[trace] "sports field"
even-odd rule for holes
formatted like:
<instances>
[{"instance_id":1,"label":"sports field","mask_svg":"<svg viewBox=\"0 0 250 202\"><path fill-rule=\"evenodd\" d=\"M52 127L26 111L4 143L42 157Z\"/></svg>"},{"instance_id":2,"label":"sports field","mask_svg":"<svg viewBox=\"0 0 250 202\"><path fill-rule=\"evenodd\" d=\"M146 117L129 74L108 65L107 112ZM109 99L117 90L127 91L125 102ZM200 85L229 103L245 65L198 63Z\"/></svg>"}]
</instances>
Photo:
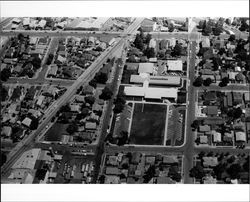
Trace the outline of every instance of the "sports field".
<instances>
[{"instance_id":1,"label":"sports field","mask_svg":"<svg viewBox=\"0 0 250 202\"><path fill-rule=\"evenodd\" d=\"M163 145L164 139L165 127L166 119L167 105L159 104L150 104L138 103L134 103L134 106L133 115L130 133L130 144L145 145Z\"/></svg>"}]
</instances>

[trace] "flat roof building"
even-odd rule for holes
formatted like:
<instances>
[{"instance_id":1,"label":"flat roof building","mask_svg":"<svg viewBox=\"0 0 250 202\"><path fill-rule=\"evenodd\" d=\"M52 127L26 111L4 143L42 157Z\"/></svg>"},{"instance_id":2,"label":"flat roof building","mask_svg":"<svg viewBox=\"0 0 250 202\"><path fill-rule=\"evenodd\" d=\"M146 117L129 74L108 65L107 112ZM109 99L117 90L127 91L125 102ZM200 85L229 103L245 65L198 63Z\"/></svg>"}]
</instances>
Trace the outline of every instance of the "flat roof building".
<instances>
[{"instance_id":1,"label":"flat roof building","mask_svg":"<svg viewBox=\"0 0 250 202\"><path fill-rule=\"evenodd\" d=\"M182 60L168 60L167 62L168 70L173 71L182 71L183 69L183 65Z\"/></svg>"},{"instance_id":2,"label":"flat roof building","mask_svg":"<svg viewBox=\"0 0 250 202\"><path fill-rule=\"evenodd\" d=\"M154 69L154 64L152 63L139 63L138 73L148 73L152 74Z\"/></svg>"},{"instance_id":3,"label":"flat roof building","mask_svg":"<svg viewBox=\"0 0 250 202\"><path fill-rule=\"evenodd\" d=\"M153 99L170 98L177 98L177 88L154 88L150 87L146 88L142 87L130 87L126 86L124 89L124 93L128 96L133 96L144 97L149 99Z\"/></svg>"},{"instance_id":4,"label":"flat roof building","mask_svg":"<svg viewBox=\"0 0 250 202\"><path fill-rule=\"evenodd\" d=\"M181 78L179 77L163 76L150 76L152 75L148 76L149 80L149 84L158 85L168 85L179 86L181 83ZM148 78L143 77L140 75L131 75L130 80L131 83L142 83Z\"/></svg>"}]
</instances>

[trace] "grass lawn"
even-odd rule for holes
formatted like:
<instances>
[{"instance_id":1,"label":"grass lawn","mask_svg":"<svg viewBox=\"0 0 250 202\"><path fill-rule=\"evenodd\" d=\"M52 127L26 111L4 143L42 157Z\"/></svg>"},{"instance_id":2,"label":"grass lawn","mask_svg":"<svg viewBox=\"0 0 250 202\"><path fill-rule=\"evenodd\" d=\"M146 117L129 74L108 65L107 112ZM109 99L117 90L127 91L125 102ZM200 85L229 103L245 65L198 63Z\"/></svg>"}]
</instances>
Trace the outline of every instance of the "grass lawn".
<instances>
[{"instance_id":1,"label":"grass lawn","mask_svg":"<svg viewBox=\"0 0 250 202\"><path fill-rule=\"evenodd\" d=\"M130 133L130 143L132 144L145 145L163 145L164 136L165 130L166 114L167 110L167 106L165 105L149 104L135 103L134 106L133 116L131 128Z\"/></svg>"},{"instance_id":2,"label":"grass lawn","mask_svg":"<svg viewBox=\"0 0 250 202\"><path fill-rule=\"evenodd\" d=\"M68 124L55 123L47 132L45 135L45 141L61 141L62 135L67 134L66 129L68 126Z\"/></svg>"}]
</instances>

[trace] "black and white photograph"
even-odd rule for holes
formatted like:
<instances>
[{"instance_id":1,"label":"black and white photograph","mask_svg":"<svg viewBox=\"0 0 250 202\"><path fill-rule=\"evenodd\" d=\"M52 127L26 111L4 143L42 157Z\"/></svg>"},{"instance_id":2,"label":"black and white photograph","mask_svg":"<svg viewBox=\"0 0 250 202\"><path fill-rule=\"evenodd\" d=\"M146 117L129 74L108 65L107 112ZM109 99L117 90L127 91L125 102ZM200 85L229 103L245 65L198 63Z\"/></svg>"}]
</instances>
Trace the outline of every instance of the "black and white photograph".
<instances>
[{"instance_id":1,"label":"black and white photograph","mask_svg":"<svg viewBox=\"0 0 250 202\"><path fill-rule=\"evenodd\" d=\"M183 195L179 188L192 188L192 192L182 192L189 197L182 196L178 201L192 201L191 195L196 195L194 201L211 201L208 195L214 195L213 199L220 202L222 196L215 198L221 188L225 202L231 199L226 194L240 193L238 197L234 195L231 201L249 201L250 167L250 89L249 14L248 1L240 1L239 5L232 1L219 1L218 6L214 3L196 8L197 1L178 1L163 9L164 2L138 1L136 5L131 2L113 1L75 2L57 1L19 2L7 2L1 1L0 37L1 95L1 190L7 190L2 201L35 201L34 194L30 194L29 199L15 198L15 194L20 193L19 187L28 195L30 188L35 193L40 186L48 189L47 200L37 197L37 201L56 201L48 196L54 192L76 192L81 198L61 197L59 201L167 201L177 201L174 196L168 198L166 193L173 191L176 196ZM161 190L161 198L152 196L145 198L151 189L154 196ZM142 198L132 197L138 187L141 191ZM215 188L210 191L199 193L199 188L206 187ZM115 194L117 199L102 198L102 196ZM237 6L226 11L230 4ZM149 6L154 4L152 14ZM197 14L190 9L199 10Z\"/></svg>"}]
</instances>

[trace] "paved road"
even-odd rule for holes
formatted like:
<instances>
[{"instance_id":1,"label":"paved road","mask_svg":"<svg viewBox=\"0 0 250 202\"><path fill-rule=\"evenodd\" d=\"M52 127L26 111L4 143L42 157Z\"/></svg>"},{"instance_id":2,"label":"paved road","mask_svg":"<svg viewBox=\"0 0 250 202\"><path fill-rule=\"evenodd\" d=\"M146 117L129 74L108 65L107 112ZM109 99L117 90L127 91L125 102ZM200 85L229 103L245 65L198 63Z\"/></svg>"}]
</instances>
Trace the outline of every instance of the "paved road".
<instances>
[{"instance_id":1,"label":"paved road","mask_svg":"<svg viewBox=\"0 0 250 202\"><path fill-rule=\"evenodd\" d=\"M185 183L189 184L193 182L191 178L189 176L189 171L193 166L194 143L194 135L191 126L192 123L195 118L195 97L196 95L195 90L192 84L194 80L195 74L195 54L197 43L195 42L191 42L190 46L191 55L190 53L189 66L189 78L190 84L188 90L188 110L187 114L186 131L186 141L184 153L184 183Z\"/></svg>"},{"instance_id":2,"label":"paved road","mask_svg":"<svg viewBox=\"0 0 250 202\"><path fill-rule=\"evenodd\" d=\"M123 47L123 40L119 39L118 39L115 45L111 48L106 49L92 64L73 84L72 86L68 88L64 95L63 95L59 98L57 102L50 106L49 109L43 118L43 121L39 126L37 130L33 132L26 138L20 142L17 146L13 151L8 154L8 159L1 169L1 171L2 175L6 174L6 172L10 169L13 164L21 155L26 149L27 147L32 149L31 144L39 134L50 121L51 119L56 113L60 107L67 103L72 97L80 86L87 84L101 68L103 63L106 62L107 58L113 53L117 51L122 45ZM122 35L125 36L135 33L136 31L139 27L143 19L142 18L138 18L132 23Z\"/></svg>"},{"instance_id":3,"label":"paved road","mask_svg":"<svg viewBox=\"0 0 250 202\"><path fill-rule=\"evenodd\" d=\"M86 31L45 31L27 30L13 30L11 31L7 30L3 30L5 31L1 31L0 34L2 36L14 36L19 34L20 33L27 35L34 36L42 37L46 36L53 37L62 37L73 36L80 37L87 36L91 36L95 35L97 37L105 36L116 37L122 34L121 32L104 32L106 33L99 31L94 32Z\"/></svg>"}]
</instances>

